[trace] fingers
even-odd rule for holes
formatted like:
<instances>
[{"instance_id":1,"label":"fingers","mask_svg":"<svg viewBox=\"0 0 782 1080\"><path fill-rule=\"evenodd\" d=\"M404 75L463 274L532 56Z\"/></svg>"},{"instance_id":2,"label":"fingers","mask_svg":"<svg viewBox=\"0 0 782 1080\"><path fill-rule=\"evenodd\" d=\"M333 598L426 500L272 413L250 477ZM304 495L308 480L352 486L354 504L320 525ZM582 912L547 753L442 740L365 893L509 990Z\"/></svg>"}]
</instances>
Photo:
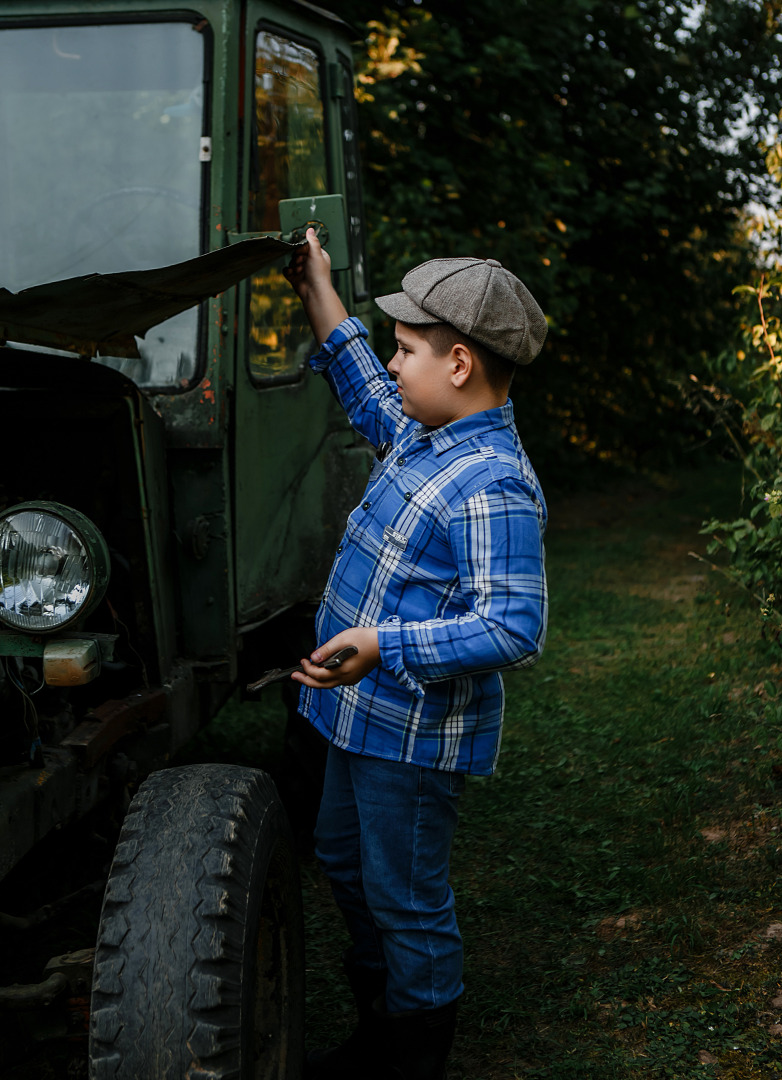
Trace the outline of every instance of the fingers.
<instances>
[{"instance_id":1,"label":"fingers","mask_svg":"<svg viewBox=\"0 0 782 1080\"><path fill-rule=\"evenodd\" d=\"M314 255L322 252L325 253L314 228L310 227L306 231L305 237L309 247L309 251Z\"/></svg>"},{"instance_id":2,"label":"fingers","mask_svg":"<svg viewBox=\"0 0 782 1080\"><path fill-rule=\"evenodd\" d=\"M306 269L312 274L314 280L319 277L331 283L331 259L327 251L321 244L313 228L309 228L306 233L306 239L308 244Z\"/></svg>"},{"instance_id":3,"label":"fingers","mask_svg":"<svg viewBox=\"0 0 782 1080\"><path fill-rule=\"evenodd\" d=\"M377 629L368 627L360 628L356 627L342 632L317 648L310 658L303 658L301 662L302 672L292 675L294 680L312 688L327 689L342 685L355 685L379 663L379 649ZM357 653L346 658L340 667L331 669L321 666L334 654L351 645L358 649Z\"/></svg>"},{"instance_id":4,"label":"fingers","mask_svg":"<svg viewBox=\"0 0 782 1080\"><path fill-rule=\"evenodd\" d=\"M302 279L304 271L304 263L308 249L302 251L298 251L293 254L288 265L284 267L282 271L283 275L291 284L295 284Z\"/></svg>"},{"instance_id":5,"label":"fingers","mask_svg":"<svg viewBox=\"0 0 782 1080\"><path fill-rule=\"evenodd\" d=\"M316 287L324 281L330 284L330 257L321 244L313 228L309 228L306 233L307 248L298 248L293 254L287 267L283 268L283 275L296 290Z\"/></svg>"},{"instance_id":6,"label":"fingers","mask_svg":"<svg viewBox=\"0 0 782 1080\"><path fill-rule=\"evenodd\" d=\"M301 659L302 672L297 672L292 675L292 679L312 688L321 689L332 688L343 684L344 672L340 669L328 669L313 663L305 657Z\"/></svg>"}]
</instances>

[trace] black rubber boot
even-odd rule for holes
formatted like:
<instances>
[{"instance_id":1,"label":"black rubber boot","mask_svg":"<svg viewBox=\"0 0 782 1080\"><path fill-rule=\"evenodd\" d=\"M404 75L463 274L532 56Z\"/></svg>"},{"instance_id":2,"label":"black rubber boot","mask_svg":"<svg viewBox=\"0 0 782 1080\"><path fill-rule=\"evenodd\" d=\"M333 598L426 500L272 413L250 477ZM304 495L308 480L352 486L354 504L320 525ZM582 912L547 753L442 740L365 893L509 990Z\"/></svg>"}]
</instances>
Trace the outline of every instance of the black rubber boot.
<instances>
[{"instance_id":1,"label":"black rubber boot","mask_svg":"<svg viewBox=\"0 0 782 1080\"><path fill-rule=\"evenodd\" d=\"M386 982L386 973L353 965L347 955L344 960L345 970L356 1005L358 1016L358 1023L346 1041L336 1047L313 1050L306 1056L305 1080L373 1080L381 1074L376 1063L385 1033L385 1013L384 998Z\"/></svg>"},{"instance_id":2,"label":"black rubber boot","mask_svg":"<svg viewBox=\"0 0 782 1080\"><path fill-rule=\"evenodd\" d=\"M455 1034L458 1004L457 1000L432 1010L419 1010L386 1015L384 1024L387 1059L391 1066L390 1073L379 1070L375 1075L387 1075L399 1080L445 1080L446 1074L445 1067Z\"/></svg>"}]
</instances>

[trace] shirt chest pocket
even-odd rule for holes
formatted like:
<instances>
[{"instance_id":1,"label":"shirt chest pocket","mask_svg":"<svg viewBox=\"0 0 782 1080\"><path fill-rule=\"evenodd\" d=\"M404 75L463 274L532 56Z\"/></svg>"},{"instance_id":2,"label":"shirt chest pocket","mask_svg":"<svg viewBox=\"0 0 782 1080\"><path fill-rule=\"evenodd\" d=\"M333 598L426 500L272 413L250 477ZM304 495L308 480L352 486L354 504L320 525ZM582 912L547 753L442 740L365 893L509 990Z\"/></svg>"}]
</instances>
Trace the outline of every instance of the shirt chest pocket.
<instances>
[{"instance_id":1,"label":"shirt chest pocket","mask_svg":"<svg viewBox=\"0 0 782 1080\"><path fill-rule=\"evenodd\" d=\"M442 576L445 568L453 564L445 534L435 505L412 492L403 492L399 498L383 500L372 522L370 541L376 548L380 559L396 565L409 576L431 577L433 573L438 577Z\"/></svg>"}]
</instances>

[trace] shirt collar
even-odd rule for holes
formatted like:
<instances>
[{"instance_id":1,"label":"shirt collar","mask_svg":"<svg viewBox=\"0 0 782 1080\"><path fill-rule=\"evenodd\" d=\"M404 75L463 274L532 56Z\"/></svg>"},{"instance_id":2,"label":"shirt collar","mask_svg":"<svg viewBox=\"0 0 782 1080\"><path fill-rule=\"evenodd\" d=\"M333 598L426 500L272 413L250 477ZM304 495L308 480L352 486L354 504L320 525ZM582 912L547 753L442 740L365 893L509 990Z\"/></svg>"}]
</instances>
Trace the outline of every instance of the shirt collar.
<instances>
[{"instance_id":1,"label":"shirt collar","mask_svg":"<svg viewBox=\"0 0 782 1080\"><path fill-rule=\"evenodd\" d=\"M438 455L455 446L473 437L512 425L514 421L513 403L509 400L503 406L475 413L439 428L430 429L421 424L414 435L415 439L429 438L434 453Z\"/></svg>"}]
</instances>

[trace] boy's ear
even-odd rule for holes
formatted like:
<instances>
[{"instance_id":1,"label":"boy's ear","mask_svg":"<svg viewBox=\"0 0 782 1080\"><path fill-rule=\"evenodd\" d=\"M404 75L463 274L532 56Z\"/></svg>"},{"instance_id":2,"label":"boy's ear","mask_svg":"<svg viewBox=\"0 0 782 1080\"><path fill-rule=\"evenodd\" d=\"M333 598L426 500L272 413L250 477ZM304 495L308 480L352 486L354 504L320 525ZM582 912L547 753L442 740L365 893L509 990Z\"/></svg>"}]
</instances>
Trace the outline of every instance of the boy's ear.
<instances>
[{"instance_id":1,"label":"boy's ear","mask_svg":"<svg viewBox=\"0 0 782 1080\"><path fill-rule=\"evenodd\" d=\"M461 343L457 343L452 347L449 359L451 364L451 380L454 387L461 388L466 384L476 369L476 361L470 349Z\"/></svg>"}]
</instances>

